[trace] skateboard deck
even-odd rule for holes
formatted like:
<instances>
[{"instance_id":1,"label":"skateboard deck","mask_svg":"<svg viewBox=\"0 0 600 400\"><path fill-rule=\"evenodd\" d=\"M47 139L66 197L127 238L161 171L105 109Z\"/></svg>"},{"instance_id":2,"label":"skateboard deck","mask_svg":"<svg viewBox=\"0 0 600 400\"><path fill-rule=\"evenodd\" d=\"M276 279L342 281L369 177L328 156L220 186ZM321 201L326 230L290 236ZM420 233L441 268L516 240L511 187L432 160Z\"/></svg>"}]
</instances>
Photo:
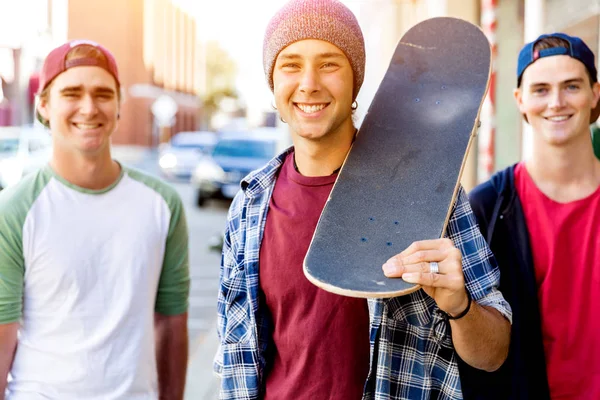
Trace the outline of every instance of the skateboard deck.
<instances>
[{"instance_id":1,"label":"skateboard deck","mask_svg":"<svg viewBox=\"0 0 600 400\"><path fill-rule=\"evenodd\" d=\"M389 66L344 163L320 218L304 262L304 275L314 284L330 292L353 297L390 297L408 294L421 287L398 278L386 278L381 267L388 259L404 250L414 241L443 237L458 192L460 178L468 150L477 132L479 113L489 85L491 52L487 38L477 26L457 18L441 17L427 20L411 28L400 40Z\"/></svg>"}]
</instances>

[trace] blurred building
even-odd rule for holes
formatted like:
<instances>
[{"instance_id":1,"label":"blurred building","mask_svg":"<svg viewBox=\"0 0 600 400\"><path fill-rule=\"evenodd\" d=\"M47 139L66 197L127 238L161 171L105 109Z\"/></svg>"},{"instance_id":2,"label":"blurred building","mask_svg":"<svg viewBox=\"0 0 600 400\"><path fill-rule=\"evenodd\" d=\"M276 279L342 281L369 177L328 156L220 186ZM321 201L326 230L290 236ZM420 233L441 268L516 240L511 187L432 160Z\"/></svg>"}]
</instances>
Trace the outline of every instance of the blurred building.
<instances>
[{"instance_id":1,"label":"blurred building","mask_svg":"<svg viewBox=\"0 0 600 400\"><path fill-rule=\"evenodd\" d=\"M17 125L29 123L33 120L33 91L37 90L36 73L40 66L41 59L48 48L50 33L49 2L45 0L23 0L15 3L9 0L0 0L0 79L2 83L2 89L0 95L0 125Z\"/></svg>"},{"instance_id":2,"label":"blurred building","mask_svg":"<svg viewBox=\"0 0 600 400\"><path fill-rule=\"evenodd\" d=\"M66 2L67 24L66 39L88 39L101 43L113 52L118 63L125 96L118 129L114 136L113 143L153 146L159 143L161 130L154 118L151 108L154 101L164 95L170 96L179 107L169 134L185 130L195 130L199 125L201 106L197 93L200 84L199 57L195 19L168 0L71 0Z\"/></svg>"},{"instance_id":3,"label":"blurred building","mask_svg":"<svg viewBox=\"0 0 600 400\"><path fill-rule=\"evenodd\" d=\"M581 37L585 42L589 44L593 51L598 55L599 46L600 10L600 0L571 0L567 1L553 0L546 0L544 5L545 11L545 19L544 23L546 31L561 31Z\"/></svg>"},{"instance_id":4,"label":"blurred building","mask_svg":"<svg viewBox=\"0 0 600 400\"><path fill-rule=\"evenodd\" d=\"M3 80L3 94L0 98L0 125L8 123L15 125L31 123L33 119L33 109L39 84L38 73L44 58L51 49L71 39L86 39L101 43L113 52L118 62L124 97L118 129L113 138L113 143L152 146L158 144L162 132L162 140L176 132L184 130L195 130L200 124L202 106L197 95L202 84L204 63L199 49L195 19L170 0L22 0L15 2L0 0L0 75ZM150 108L155 100L167 95L178 108L175 117L160 128Z\"/></svg>"}]
</instances>

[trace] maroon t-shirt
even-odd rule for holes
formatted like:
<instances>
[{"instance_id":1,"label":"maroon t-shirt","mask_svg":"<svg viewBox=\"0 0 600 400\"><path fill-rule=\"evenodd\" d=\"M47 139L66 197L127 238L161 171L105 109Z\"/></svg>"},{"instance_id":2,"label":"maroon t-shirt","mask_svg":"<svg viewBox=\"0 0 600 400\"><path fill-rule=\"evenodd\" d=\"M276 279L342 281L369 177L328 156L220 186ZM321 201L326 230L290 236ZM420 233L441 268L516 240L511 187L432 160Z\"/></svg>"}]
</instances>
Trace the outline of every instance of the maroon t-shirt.
<instances>
[{"instance_id":1,"label":"maroon t-shirt","mask_svg":"<svg viewBox=\"0 0 600 400\"><path fill-rule=\"evenodd\" d=\"M274 353L266 378L266 399L346 400L361 399L369 368L369 314L366 300L339 296L317 288L306 279L303 273L303 262L321 212L333 186L336 176L318 177L305 177L298 173L293 166L293 152L287 156L279 174L270 203L260 254L260 286L263 292L274 323L273 337Z\"/></svg>"}]
</instances>

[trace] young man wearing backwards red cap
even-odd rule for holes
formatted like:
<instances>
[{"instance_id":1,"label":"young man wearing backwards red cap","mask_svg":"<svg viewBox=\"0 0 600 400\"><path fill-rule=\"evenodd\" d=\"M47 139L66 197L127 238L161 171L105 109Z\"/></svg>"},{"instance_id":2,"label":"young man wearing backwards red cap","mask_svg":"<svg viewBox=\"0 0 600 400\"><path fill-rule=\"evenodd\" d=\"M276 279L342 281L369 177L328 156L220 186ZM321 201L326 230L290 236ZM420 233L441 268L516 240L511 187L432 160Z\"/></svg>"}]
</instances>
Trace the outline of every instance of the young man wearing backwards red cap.
<instances>
[{"instance_id":1,"label":"young man wearing backwards red cap","mask_svg":"<svg viewBox=\"0 0 600 400\"><path fill-rule=\"evenodd\" d=\"M593 53L580 38L556 33L542 36L522 48L518 61L517 86L514 93L518 108L533 130L533 152L530 158L500 172L471 192L470 200L481 230L498 260L501 271L501 290L513 309L513 328L509 356L505 365L496 374L489 375L477 373L465 378L489 393L480 398L517 399L600 399L600 208L600 161L594 156L589 126L600 114L600 87Z\"/></svg>"},{"instance_id":2,"label":"young man wearing backwards red cap","mask_svg":"<svg viewBox=\"0 0 600 400\"><path fill-rule=\"evenodd\" d=\"M493 370L503 363L508 347L511 311L496 287L499 278L494 259L476 227L465 193L461 192L455 205L446 238L417 242L382 266L387 275L423 285L423 289L408 296L370 301L333 295L310 284L302 273L302 263L321 212L356 133L352 118L356 97L364 78L365 54L362 32L354 15L338 0L291 0L271 19L264 40L264 70L282 119L289 124L294 146L245 178L230 208L225 236L218 303L220 346L214 366L222 379L220 399L391 399L462 398L457 361L459 356L478 369Z\"/></svg>"},{"instance_id":3,"label":"young man wearing backwards red cap","mask_svg":"<svg viewBox=\"0 0 600 400\"><path fill-rule=\"evenodd\" d=\"M38 119L50 129L53 145L53 155L48 165L24 178L21 182L0 192L0 399L16 400L157 399L182 399L187 365L187 312L189 285L187 228L181 200L173 189L160 181L123 166L111 157L110 138L117 126L120 106L120 82L115 58L107 49L93 42L73 41L52 50L45 60L41 73Z\"/></svg>"}]
</instances>

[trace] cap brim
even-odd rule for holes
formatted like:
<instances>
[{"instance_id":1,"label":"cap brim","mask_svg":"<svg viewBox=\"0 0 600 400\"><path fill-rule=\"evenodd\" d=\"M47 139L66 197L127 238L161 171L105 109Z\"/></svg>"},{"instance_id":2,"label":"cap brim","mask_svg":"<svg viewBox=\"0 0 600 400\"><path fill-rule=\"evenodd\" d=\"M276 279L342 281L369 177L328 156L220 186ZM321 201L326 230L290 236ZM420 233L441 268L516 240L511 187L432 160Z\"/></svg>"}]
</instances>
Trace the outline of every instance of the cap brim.
<instances>
[{"instance_id":1,"label":"cap brim","mask_svg":"<svg viewBox=\"0 0 600 400\"><path fill-rule=\"evenodd\" d=\"M597 121L600 115L600 101L598 101L598 103L596 107L592 110L590 117L590 124L591 124Z\"/></svg>"}]
</instances>

